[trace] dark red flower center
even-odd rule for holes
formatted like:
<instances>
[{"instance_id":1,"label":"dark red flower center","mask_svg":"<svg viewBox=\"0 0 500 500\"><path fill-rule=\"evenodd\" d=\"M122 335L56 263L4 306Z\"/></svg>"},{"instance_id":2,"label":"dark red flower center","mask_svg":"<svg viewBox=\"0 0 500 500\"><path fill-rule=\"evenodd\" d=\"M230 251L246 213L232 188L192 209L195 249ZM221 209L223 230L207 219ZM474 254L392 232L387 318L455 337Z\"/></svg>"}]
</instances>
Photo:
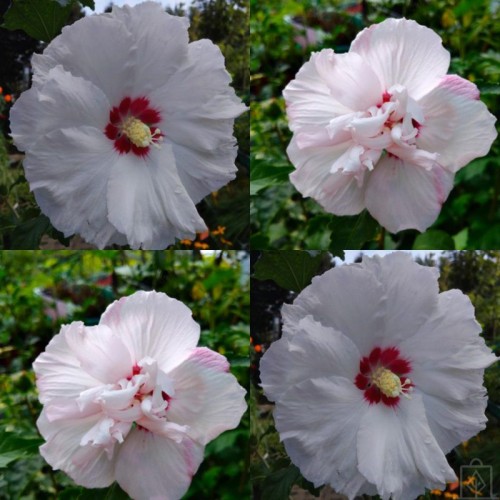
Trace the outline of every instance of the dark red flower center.
<instances>
[{"instance_id":1,"label":"dark red flower center","mask_svg":"<svg viewBox=\"0 0 500 500\"><path fill-rule=\"evenodd\" d=\"M382 349L376 346L371 352L369 356L361 358L359 372L356 377L354 382L357 387L364 392L365 399L371 404L375 404L381 402L388 406L395 407L398 403L401 395L408 397L414 386L411 381L407 376L411 371L411 365L409 361L401 357L399 350L395 347L390 347Z\"/></svg>"},{"instance_id":2,"label":"dark red flower center","mask_svg":"<svg viewBox=\"0 0 500 500\"><path fill-rule=\"evenodd\" d=\"M106 127L104 132L107 137L114 142L115 149L121 154L132 152L136 155L143 157L147 155L151 145L159 147L158 145L163 139L164 135L156 125L162 120L159 111L151 107L149 100L145 97L140 97L133 99L129 97L125 97L118 106L111 109L109 117L109 122Z\"/></svg>"}]
</instances>

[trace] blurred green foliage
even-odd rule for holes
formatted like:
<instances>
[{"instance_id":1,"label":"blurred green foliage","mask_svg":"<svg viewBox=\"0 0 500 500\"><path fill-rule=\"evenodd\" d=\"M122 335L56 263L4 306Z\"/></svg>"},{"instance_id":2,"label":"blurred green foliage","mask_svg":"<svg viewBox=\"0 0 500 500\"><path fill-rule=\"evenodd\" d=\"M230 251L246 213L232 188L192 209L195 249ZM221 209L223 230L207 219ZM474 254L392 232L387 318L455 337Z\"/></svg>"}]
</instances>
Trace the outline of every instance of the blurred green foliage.
<instances>
[{"instance_id":1,"label":"blurred green foliage","mask_svg":"<svg viewBox=\"0 0 500 500\"><path fill-rule=\"evenodd\" d=\"M20 251L0 252L0 500L23 499L127 498L117 486L103 490L86 490L78 487L62 472L54 472L37 453L42 441L36 430L35 422L41 410L36 393L32 363L63 324L80 319L88 325L96 324L107 305L120 297L129 295L138 290L158 290L180 300L192 309L194 318L201 326L200 343L226 356L231 364L231 370L243 387L248 387L249 347L249 294L248 255L241 251L225 251L202 253L195 251L138 252L121 250L104 251L50 251L28 252ZM248 413L237 428L224 433L207 446L203 462L185 498L189 499L214 498L227 500L249 496L248 449Z\"/></svg>"},{"instance_id":2,"label":"blurred green foliage","mask_svg":"<svg viewBox=\"0 0 500 500\"><path fill-rule=\"evenodd\" d=\"M280 310L283 303L291 303L296 296L289 284L294 282L296 273L302 273L303 281L309 283L315 276L336 265L332 253L326 263L326 251L314 264L308 251L280 251L283 261L293 263L288 270L281 266L279 277L273 264L275 252L254 252L252 266L252 332L250 410L250 443L251 453L250 464L255 500L287 500L290 496L290 489L295 485L319 497L321 488L316 488L304 478L290 460L275 428L272 413L274 404L267 400L261 389L258 369L261 356L273 341L280 337ZM430 253L424 258L416 257L416 261L423 265L436 266L440 269L440 290L459 289L469 296L475 308L475 315L483 330L482 335L486 343L496 354L500 356L500 250L490 251L451 251L435 254ZM483 465L492 466L493 491L500 491L500 456L498 452L500 445L500 362L485 369L484 384L488 392L488 406L486 412L488 423L486 429L470 440L458 446L446 457L459 478L461 466L469 465L474 458L480 459ZM254 296L266 296L267 310L263 313L261 304L253 300ZM429 492L425 496L426 500L435 499ZM308 266L296 267L305 259ZM355 262L363 260L361 252ZM256 322L254 318L258 313L260 321Z\"/></svg>"},{"instance_id":3,"label":"blurred green foliage","mask_svg":"<svg viewBox=\"0 0 500 500\"><path fill-rule=\"evenodd\" d=\"M500 247L500 144L496 142L486 157L475 160L457 174L454 188L434 225L421 236L414 229L388 235L366 211L355 217L336 217L326 213L314 200L302 198L287 178L293 167L286 156L286 149L291 137L286 121L282 91L313 51L331 47L337 52L346 52L357 33L367 26L390 17L407 17L435 30L443 39L444 46L452 55L450 71L476 83L481 91L481 98L493 113L498 112L500 87L500 26L498 2L490 0L352 1L332 0L278 0L271 2L251 1L251 195L252 249L281 248L328 249L338 256L344 248L388 249L407 248L447 249L494 249Z\"/></svg>"}]
</instances>

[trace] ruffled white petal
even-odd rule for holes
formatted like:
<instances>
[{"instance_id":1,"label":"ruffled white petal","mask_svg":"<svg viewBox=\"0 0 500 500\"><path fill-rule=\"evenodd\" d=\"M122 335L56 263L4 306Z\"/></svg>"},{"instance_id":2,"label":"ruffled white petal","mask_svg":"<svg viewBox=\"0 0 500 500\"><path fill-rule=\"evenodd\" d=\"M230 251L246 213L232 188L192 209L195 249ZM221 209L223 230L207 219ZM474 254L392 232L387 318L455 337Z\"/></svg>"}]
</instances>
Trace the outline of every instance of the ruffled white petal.
<instances>
[{"instance_id":1,"label":"ruffled white petal","mask_svg":"<svg viewBox=\"0 0 500 500\"><path fill-rule=\"evenodd\" d=\"M80 363L81 369L103 383L116 383L121 379L131 375L134 363L130 353L126 346L119 336L118 332L114 332L105 325L100 325L89 327L84 327L80 324L80 328L70 328L65 331L66 342Z\"/></svg>"},{"instance_id":2,"label":"ruffled white petal","mask_svg":"<svg viewBox=\"0 0 500 500\"><path fill-rule=\"evenodd\" d=\"M383 336L385 321L386 293L384 288L376 276L357 266L342 266L328 271L322 275L313 278L311 285L304 289L295 300L292 305L283 306L282 314L285 325L293 332L293 325L298 323L301 317L312 315L313 319L326 327L331 327L350 338L363 355L370 351L377 339Z\"/></svg>"},{"instance_id":3,"label":"ruffled white petal","mask_svg":"<svg viewBox=\"0 0 500 500\"><path fill-rule=\"evenodd\" d=\"M135 500L176 500L182 497L189 487L192 478L203 459L203 447L188 438L184 439L181 443L176 443L170 439L155 435L148 431L135 428L127 437L118 454L115 471L117 483Z\"/></svg>"},{"instance_id":4,"label":"ruffled white petal","mask_svg":"<svg viewBox=\"0 0 500 500\"><path fill-rule=\"evenodd\" d=\"M162 86L171 78L184 62L187 55L189 38L188 33L189 21L187 17L174 16L166 13L162 5L156 2L143 2L134 7L126 5L122 8L114 7L111 16L122 22L132 36L133 42L129 49L135 66L134 79L131 88L132 95L136 96L147 95L150 91Z\"/></svg>"},{"instance_id":5,"label":"ruffled white petal","mask_svg":"<svg viewBox=\"0 0 500 500\"><path fill-rule=\"evenodd\" d=\"M108 100L101 90L89 81L72 75L60 66L56 66L48 71L46 82L23 92L10 111L10 119L13 132L12 136L18 148L24 151L29 151L39 140L43 141L46 134L53 131L65 128L87 126L93 127L103 131L107 123L110 105Z\"/></svg>"},{"instance_id":6,"label":"ruffled white petal","mask_svg":"<svg viewBox=\"0 0 500 500\"><path fill-rule=\"evenodd\" d=\"M331 484L337 492L348 494L352 499L367 480L357 471L356 437L361 419L366 409L363 399L363 393L354 386L353 382L341 377L333 376L307 380L291 385L287 391L282 394L274 412L276 426L292 461L299 467L303 475L317 486L327 483Z\"/></svg>"},{"instance_id":7,"label":"ruffled white petal","mask_svg":"<svg viewBox=\"0 0 500 500\"><path fill-rule=\"evenodd\" d=\"M118 105L122 98L130 94L134 87L136 69L133 55L137 49L134 37L127 28L122 21L110 15L88 16L63 29L61 34L52 41L42 55L34 57L35 67L38 73L37 78L39 82L47 78L45 71L57 64L61 64L65 70L76 76L90 81L103 91L112 105Z\"/></svg>"},{"instance_id":8,"label":"ruffled white petal","mask_svg":"<svg viewBox=\"0 0 500 500\"><path fill-rule=\"evenodd\" d=\"M117 160L118 153L113 150L112 144L99 129L87 126L76 128L67 128L50 132L32 146L24 161L25 174L43 213L49 217L53 225L68 237L78 231L85 239L93 242L101 248L113 241L121 241L121 237L109 222L107 216L108 209L106 200L107 180L110 171Z\"/></svg>"},{"instance_id":9,"label":"ruffled white petal","mask_svg":"<svg viewBox=\"0 0 500 500\"><path fill-rule=\"evenodd\" d=\"M456 80L445 79L438 87L422 98L419 102L425 114L426 119L417 139L417 145L422 148L439 154L438 162L453 173L457 171L475 158L486 155L497 135L495 127L496 118L489 112L483 102L471 98L473 93L469 85L462 83L458 85Z\"/></svg>"},{"instance_id":10,"label":"ruffled white petal","mask_svg":"<svg viewBox=\"0 0 500 500\"><path fill-rule=\"evenodd\" d=\"M437 268L420 265L414 262L410 254L403 252L393 252L382 258L376 256L371 259L363 259L361 266L372 273L382 286L385 298L386 296L383 335L377 339L380 347L399 345L405 339L417 332L434 312L438 304L439 290L438 282L439 272ZM408 351L407 354L413 358L413 351Z\"/></svg>"},{"instance_id":11,"label":"ruffled white petal","mask_svg":"<svg viewBox=\"0 0 500 500\"><path fill-rule=\"evenodd\" d=\"M349 338L330 326L324 326L314 320L312 316L305 316L296 323L290 321L287 313L288 309L284 309L283 314L285 325L282 338L272 344L261 361L260 370L262 386L268 398L275 401L279 400L285 389L294 386L304 380L334 375L348 379L352 385L358 370L360 355L358 348ZM293 365L293 371L287 368Z\"/></svg>"},{"instance_id":12,"label":"ruffled white petal","mask_svg":"<svg viewBox=\"0 0 500 500\"><path fill-rule=\"evenodd\" d=\"M43 353L38 356L33 365L36 376L36 382L41 403L45 404L55 399L66 398L74 401L83 391L99 386L101 382L81 369L80 362L66 340L68 335L77 334L85 328L82 322L75 322L69 325L63 325L60 334L54 336L51 340Z\"/></svg>"},{"instance_id":13,"label":"ruffled white petal","mask_svg":"<svg viewBox=\"0 0 500 500\"><path fill-rule=\"evenodd\" d=\"M282 93L286 101L286 110L291 130L295 132L304 128L316 127L326 127L329 123L331 119L337 116L349 113L351 110L334 99L325 80L321 78L314 59L312 59L305 63L301 68L294 79L286 87Z\"/></svg>"},{"instance_id":14,"label":"ruffled white petal","mask_svg":"<svg viewBox=\"0 0 500 500\"><path fill-rule=\"evenodd\" d=\"M48 421L45 408L37 421L38 430L47 442L40 447L40 452L44 459L55 469L60 469L67 473L77 484L90 488L100 488L108 486L114 481L114 459L109 459L105 449L100 447L94 447L89 444L82 446L81 443L84 436L101 419L99 414L79 419L60 421L54 424Z\"/></svg>"},{"instance_id":15,"label":"ruffled white petal","mask_svg":"<svg viewBox=\"0 0 500 500\"><path fill-rule=\"evenodd\" d=\"M360 472L371 482L375 484L382 499L387 500L392 496L393 500L404 500L414 497L416 492L423 493L425 488L434 489L444 489L447 482L456 481L456 475L447 462L444 454L430 430L421 396L415 393L411 400L402 399L396 409L380 404L368 405L361 420L357 443L357 450Z\"/></svg>"},{"instance_id":16,"label":"ruffled white petal","mask_svg":"<svg viewBox=\"0 0 500 500\"><path fill-rule=\"evenodd\" d=\"M138 291L131 296L122 298L109 306L101 318L100 324L108 326L113 332L117 334L129 350L136 363L146 357L150 357L157 360L159 369L167 373L188 358L199 340L200 327L192 318L191 310L181 302L162 293Z\"/></svg>"},{"instance_id":17,"label":"ruffled white petal","mask_svg":"<svg viewBox=\"0 0 500 500\"><path fill-rule=\"evenodd\" d=\"M159 150L152 148L147 157L141 158L127 154L120 156L110 171L106 198L109 209L109 219L119 232L125 234L131 247L135 249L162 249L175 242L175 238L194 238L196 232L206 230L206 225L199 215L193 203L179 177L175 158L170 144L163 144Z\"/></svg>"},{"instance_id":18,"label":"ruffled white petal","mask_svg":"<svg viewBox=\"0 0 500 500\"><path fill-rule=\"evenodd\" d=\"M191 356L168 374L175 380L175 394L169 402L167 417L170 421L189 426L188 434L199 443L206 444L224 431L235 428L239 423L246 409L245 396L245 391L238 383L234 376L228 372L229 366L226 359L217 353L205 348L199 348L194 350Z\"/></svg>"},{"instance_id":19,"label":"ruffled white petal","mask_svg":"<svg viewBox=\"0 0 500 500\"><path fill-rule=\"evenodd\" d=\"M290 175L290 180L303 196L312 197L316 200L329 212L339 215L354 215L362 211L364 207L363 196L363 190L359 186L355 177L349 173L339 172L331 173L331 169L335 163L349 148L350 143L342 143L334 146L316 147L301 149L298 146L296 137L294 137L287 150L287 154L297 169Z\"/></svg>"},{"instance_id":20,"label":"ruffled white petal","mask_svg":"<svg viewBox=\"0 0 500 500\"><path fill-rule=\"evenodd\" d=\"M442 45L441 39L434 31L411 20L401 19L387 19L382 23L373 25L359 33L351 46L350 51L359 54L378 76L384 90L388 90L391 86L397 84L405 86L412 97L417 100L432 90L445 75L448 69L450 60L450 54Z\"/></svg>"},{"instance_id":21,"label":"ruffled white petal","mask_svg":"<svg viewBox=\"0 0 500 500\"><path fill-rule=\"evenodd\" d=\"M395 157L385 156L377 165L371 174L366 186L365 197L366 207L371 214L380 224L393 233L406 229L416 229L422 232L434 223L440 212L442 205L447 198L453 186L454 175L436 163L430 170L417 165L405 162Z\"/></svg>"},{"instance_id":22,"label":"ruffled white petal","mask_svg":"<svg viewBox=\"0 0 500 500\"><path fill-rule=\"evenodd\" d=\"M315 66L319 77L323 80L330 91L331 97L349 109L355 111L365 110L380 103L382 99L383 89L375 72L355 51L344 54L335 54L332 49L325 49L318 53L314 53L311 57L311 61Z\"/></svg>"},{"instance_id":23,"label":"ruffled white petal","mask_svg":"<svg viewBox=\"0 0 500 500\"><path fill-rule=\"evenodd\" d=\"M225 69L224 60L219 48L208 40L200 40L189 44L187 61L169 80L167 84L151 93L151 101L158 105L162 113L162 121L159 125L170 141L201 151L212 151L221 148L235 147L236 141L232 135L234 119L247 109L236 96L233 88L228 85L232 79Z\"/></svg>"}]
</instances>

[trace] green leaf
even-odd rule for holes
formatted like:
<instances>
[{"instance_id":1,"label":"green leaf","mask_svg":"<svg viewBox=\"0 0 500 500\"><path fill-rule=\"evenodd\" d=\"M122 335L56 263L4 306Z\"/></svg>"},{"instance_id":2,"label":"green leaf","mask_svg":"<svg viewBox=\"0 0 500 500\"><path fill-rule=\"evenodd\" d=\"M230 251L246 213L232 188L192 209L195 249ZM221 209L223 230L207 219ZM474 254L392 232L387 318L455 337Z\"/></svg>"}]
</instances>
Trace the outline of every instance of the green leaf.
<instances>
[{"instance_id":1,"label":"green leaf","mask_svg":"<svg viewBox=\"0 0 500 500\"><path fill-rule=\"evenodd\" d=\"M455 250L455 243L453 239L450 235L443 231L439 230L430 230L418 235L415 240L413 246L413 250Z\"/></svg>"},{"instance_id":2,"label":"green leaf","mask_svg":"<svg viewBox=\"0 0 500 500\"><path fill-rule=\"evenodd\" d=\"M286 468L276 471L267 476L262 483L262 500L288 500L290 496L290 492L293 485L300 477L299 469L295 465L291 465Z\"/></svg>"},{"instance_id":3,"label":"green leaf","mask_svg":"<svg viewBox=\"0 0 500 500\"><path fill-rule=\"evenodd\" d=\"M332 232L330 241L330 249L335 256L344 257L344 249L350 249L354 250L361 249L364 244L374 239L377 233L379 227L377 222L365 211L357 216L350 216L334 217L330 225Z\"/></svg>"},{"instance_id":4,"label":"green leaf","mask_svg":"<svg viewBox=\"0 0 500 500\"><path fill-rule=\"evenodd\" d=\"M485 85L480 87L480 94L483 95L499 95L500 93L500 85Z\"/></svg>"},{"instance_id":5,"label":"green leaf","mask_svg":"<svg viewBox=\"0 0 500 500\"><path fill-rule=\"evenodd\" d=\"M25 459L39 454L38 448L45 442L40 437L26 437L11 433L1 430L0 433L0 468L7 467L12 462L19 459Z\"/></svg>"},{"instance_id":6,"label":"green leaf","mask_svg":"<svg viewBox=\"0 0 500 500\"><path fill-rule=\"evenodd\" d=\"M268 187L285 183L289 183L289 175L294 169L292 165L288 163L276 164L271 164L265 161L259 160L255 160L252 162L251 173L251 179L250 194L253 196L263 189Z\"/></svg>"},{"instance_id":7,"label":"green leaf","mask_svg":"<svg viewBox=\"0 0 500 500\"><path fill-rule=\"evenodd\" d=\"M463 250L467 248L468 239L468 235L469 231L467 227L455 235L453 237L454 242L456 250Z\"/></svg>"},{"instance_id":8,"label":"green leaf","mask_svg":"<svg viewBox=\"0 0 500 500\"><path fill-rule=\"evenodd\" d=\"M12 247L18 249L38 249L43 235L50 227L50 220L44 215L40 215L32 219L21 223L12 231Z\"/></svg>"},{"instance_id":9,"label":"green leaf","mask_svg":"<svg viewBox=\"0 0 500 500\"><path fill-rule=\"evenodd\" d=\"M488 164L492 159L487 157L485 158L480 158L470 163L464 168L460 170L457 174L457 183L464 181L468 181L475 177L483 174Z\"/></svg>"},{"instance_id":10,"label":"green leaf","mask_svg":"<svg viewBox=\"0 0 500 500\"><path fill-rule=\"evenodd\" d=\"M326 252L312 251L265 251L261 256L255 266L254 278L260 280L272 280L281 287L287 290L299 292L310 284L311 280L319 271L321 266L327 264L331 261L330 255Z\"/></svg>"},{"instance_id":11,"label":"green leaf","mask_svg":"<svg viewBox=\"0 0 500 500\"><path fill-rule=\"evenodd\" d=\"M25 31L29 36L42 41L49 42L60 33L68 18L72 7L72 1L63 6L55 0L13 0L12 4L4 17L4 23L1 27L11 30L15 30L19 29Z\"/></svg>"},{"instance_id":12,"label":"green leaf","mask_svg":"<svg viewBox=\"0 0 500 500\"><path fill-rule=\"evenodd\" d=\"M115 483L111 486L104 489L88 489L80 487L72 487L66 489L58 495L58 500L128 500L131 498Z\"/></svg>"}]
</instances>

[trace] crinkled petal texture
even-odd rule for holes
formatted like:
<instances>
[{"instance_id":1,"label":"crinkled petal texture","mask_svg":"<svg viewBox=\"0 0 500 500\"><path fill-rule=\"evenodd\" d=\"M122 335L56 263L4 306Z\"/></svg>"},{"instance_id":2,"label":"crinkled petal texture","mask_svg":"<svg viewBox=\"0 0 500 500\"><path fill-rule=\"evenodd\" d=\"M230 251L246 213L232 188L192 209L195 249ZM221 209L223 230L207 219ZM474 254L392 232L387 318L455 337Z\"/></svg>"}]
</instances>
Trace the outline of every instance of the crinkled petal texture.
<instances>
[{"instance_id":1,"label":"crinkled petal texture","mask_svg":"<svg viewBox=\"0 0 500 500\"><path fill-rule=\"evenodd\" d=\"M335 268L317 277L298 295L293 304L283 306L283 336L264 353L260 366L262 386L267 396L276 403L274 415L277 429L290 457L305 477L316 485L328 484L351 499L363 493L378 494L385 500L412 500L426 489L444 488L447 482L455 480L455 474L446 461L445 452L484 429L486 397L483 381L484 369L498 359L484 343L469 299L457 289L439 294L437 269L418 265L405 252L395 252L381 258L364 259L362 263ZM395 373L401 372L411 385L410 391L400 387L396 401L383 397L373 398L373 390L385 390L381 379L369 374L370 362L394 379ZM371 377L371 391L359 390L359 378ZM399 360L394 362L393 353L397 353Z\"/></svg>"},{"instance_id":2,"label":"crinkled petal texture","mask_svg":"<svg viewBox=\"0 0 500 500\"><path fill-rule=\"evenodd\" d=\"M233 91L220 49L207 39L189 43L187 18L168 15L157 2L144 2L134 7L114 8L112 13L83 18L67 28L41 54L33 57L33 86L17 100L11 111L12 136L17 146L26 153L25 165L26 177L41 209L50 219L53 225L67 236L77 233L100 248L114 244L127 244L136 249L162 249L182 238L192 238L207 227L194 207L203 197L225 185L235 177L236 142L233 136L234 119L247 109Z\"/></svg>"},{"instance_id":3,"label":"crinkled petal texture","mask_svg":"<svg viewBox=\"0 0 500 500\"><path fill-rule=\"evenodd\" d=\"M356 38L347 54L335 54L330 48L314 53L283 91L290 128L293 134L287 153L296 170L290 175L290 180L303 196L312 197L328 212L338 215L355 215L366 209L383 226L391 232L414 228L422 232L434 223L453 186L454 174L472 160L487 154L496 136L495 118L479 100L479 91L475 85L455 75L447 75L450 57L437 34L425 27L406 19L388 19L362 31Z\"/></svg>"},{"instance_id":4,"label":"crinkled petal texture","mask_svg":"<svg viewBox=\"0 0 500 500\"><path fill-rule=\"evenodd\" d=\"M44 407L37 425L46 442L40 449L42 455L53 468L65 471L78 484L91 488L106 487L116 480L133 499L161 499L176 500L183 496L203 458L204 446L224 431L237 427L246 408L245 391L229 371L229 364L225 357L209 349L196 347L199 337L199 325L192 319L191 312L184 304L161 293L151 292L137 292L110 305L96 327L86 327L80 322L65 325L34 363L40 399Z\"/></svg>"}]
</instances>

